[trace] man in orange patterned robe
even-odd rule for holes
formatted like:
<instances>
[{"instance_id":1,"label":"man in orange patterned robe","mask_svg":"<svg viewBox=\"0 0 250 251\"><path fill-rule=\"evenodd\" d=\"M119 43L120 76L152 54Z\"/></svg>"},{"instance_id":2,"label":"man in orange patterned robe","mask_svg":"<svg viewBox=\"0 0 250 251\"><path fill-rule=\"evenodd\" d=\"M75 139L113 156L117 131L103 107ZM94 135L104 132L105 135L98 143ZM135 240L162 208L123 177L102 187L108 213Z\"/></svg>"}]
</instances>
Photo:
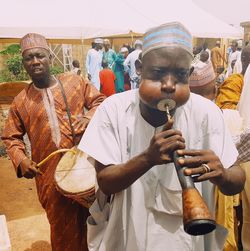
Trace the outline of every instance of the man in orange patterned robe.
<instances>
[{"instance_id":1,"label":"man in orange patterned robe","mask_svg":"<svg viewBox=\"0 0 250 251\"><path fill-rule=\"evenodd\" d=\"M72 132L66 110L66 105L62 95L59 80L64 89L72 119L72 123L75 131L75 143L78 143L89 121L93 115L98 105L104 100L104 96L98 92L92 84L84 81L81 77L74 74L63 74L56 77L51 75L49 70L51 57L49 51L48 46L44 37L38 34L27 34L21 41L21 45L24 67L32 79L32 83L18 95L15 98L10 109L8 119L2 137L7 149L7 152L12 161L17 173L18 177L32 178L35 177L36 181L38 196L41 203L47 214L51 229L51 243L53 251L83 251L87 250L86 231L86 219L88 215L88 210L79 204L65 197L57 191L54 182L54 173L57 165L62 155L57 155L40 167L38 172L36 165L38 163L54 151L63 148L70 148L74 145L73 141ZM31 143L32 161L27 157L25 151L25 145L23 141L23 135L27 133ZM86 114L83 108L88 108ZM40 170L43 174L39 174Z\"/></svg>"}]
</instances>

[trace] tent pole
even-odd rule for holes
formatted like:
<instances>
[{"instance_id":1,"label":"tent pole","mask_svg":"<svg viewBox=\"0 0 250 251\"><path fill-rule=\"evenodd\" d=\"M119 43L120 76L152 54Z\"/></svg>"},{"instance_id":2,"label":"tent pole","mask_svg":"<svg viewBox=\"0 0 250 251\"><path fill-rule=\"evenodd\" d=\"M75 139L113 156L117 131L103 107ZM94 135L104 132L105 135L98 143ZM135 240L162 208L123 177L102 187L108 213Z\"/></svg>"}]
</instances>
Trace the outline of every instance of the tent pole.
<instances>
[{"instance_id":1,"label":"tent pole","mask_svg":"<svg viewBox=\"0 0 250 251\"><path fill-rule=\"evenodd\" d=\"M83 59L84 57L83 58L84 54L84 40L82 34L81 37L81 55L82 61L81 68L81 72L84 72L85 63Z\"/></svg>"},{"instance_id":2,"label":"tent pole","mask_svg":"<svg viewBox=\"0 0 250 251\"><path fill-rule=\"evenodd\" d=\"M226 50L225 46L225 42L223 38L221 38L222 42L221 40L221 44L223 44L223 67L225 67L226 62L225 62L224 58L225 60L225 50Z\"/></svg>"},{"instance_id":3,"label":"tent pole","mask_svg":"<svg viewBox=\"0 0 250 251\"><path fill-rule=\"evenodd\" d=\"M133 47L134 41L133 33L134 32L130 31L131 39L131 47Z\"/></svg>"}]
</instances>

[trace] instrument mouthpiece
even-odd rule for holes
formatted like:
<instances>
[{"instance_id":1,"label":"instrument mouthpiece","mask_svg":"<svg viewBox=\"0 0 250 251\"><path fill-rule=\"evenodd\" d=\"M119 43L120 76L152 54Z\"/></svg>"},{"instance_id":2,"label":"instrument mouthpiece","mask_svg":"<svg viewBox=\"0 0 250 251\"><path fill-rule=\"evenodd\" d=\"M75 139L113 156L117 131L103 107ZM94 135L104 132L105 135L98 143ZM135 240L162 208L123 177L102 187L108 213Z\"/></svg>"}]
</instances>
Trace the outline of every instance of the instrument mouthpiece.
<instances>
[{"instance_id":1,"label":"instrument mouthpiece","mask_svg":"<svg viewBox=\"0 0 250 251\"><path fill-rule=\"evenodd\" d=\"M157 108L161 111L165 111L169 110L169 111L175 108L176 104L176 102L172 99L164 99L158 102L160 103L157 104Z\"/></svg>"}]
</instances>

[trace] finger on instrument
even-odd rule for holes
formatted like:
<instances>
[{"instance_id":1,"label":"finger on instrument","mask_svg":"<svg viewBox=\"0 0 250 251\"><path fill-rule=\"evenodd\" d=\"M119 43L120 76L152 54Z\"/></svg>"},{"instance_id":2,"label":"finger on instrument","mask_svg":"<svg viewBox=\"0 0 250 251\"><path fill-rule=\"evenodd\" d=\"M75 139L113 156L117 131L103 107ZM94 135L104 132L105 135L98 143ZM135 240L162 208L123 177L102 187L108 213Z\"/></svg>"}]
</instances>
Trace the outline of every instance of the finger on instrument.
<instances>
[{"instance_id":1,"label":"finger on instrument","mask_svg":"<svg viewBox=\"0 0 250 251\"><path fill-rule=\"evenodd\" d=\"M177 151L178 155L182 156L186 155L187 156L201 156L204 152L204 150L188 150L184 149L186 150L179 150Z\"/></svg>"},{"instance_id":2,"label":"finger on instrument","mask_svg":"<svg viewBox=\"0 0 250 251\"><path fill-rule=\"evenodd\" d=\"M161 138L168 138L172 136L177 135L182 137L182 133L180 131L172 129L171 129L167 131L163 131L159 133L156 135L156 139ZM183 139L184 141L184 138Z\"/></svg>"},{"instance_id":3,"label":"finger on instrument","mask_svg":"<svg viewBox=\"0 0 250 251\"><path fill-rule=\"evenodd\" d=\"M198 166L200 167L192 168L185 168L184 173L184 174L188 176L192 175L196 175L200 174L201 175L207 173L206 169L202 166Z\"/></svg>"},{"instance_id":4,"label":"finger on instrument","mask_svg":"<svg viewBox=\"0 0 250 251\"><path fill-rule=\"evenodd\" d=\"M41 175L45 174L39 169L37 169L37 174Z\"/></svg>"},{"instance_id":5,"label":"finger on instrument","mask_svg":"<svg viewBox=\"0 0 250 251\"><path fill-rule=\"evenodd\" d=\"M30 174L31 172L33 176L36 176L38 174L44 174L40 171L42 170L38 170L40 169L36 166L31 166L30 169Z\"/></svg>"},{"instance_id":6,"label":"finger on instrument","mask_svg":"<svg viewBox=\"0 0 250 251\"><path fill-rule=\"evenodd\" d=\"M207 160L203 158L200 156L194 156L196 157L184 158L179 158L178 161L181 166L183 166L192 168L201 166L203 163L207 163Z\"/></svg>"},{"instance_id":7,"label":"finger on instrument","mask_svg":"<svg viewBox=\"0 0 250 251\"><path fill-rule=\"evenodd\" d=\"M172 152L178 149L185 149L185 143L180 141L176 141L177 140L173 141L167 142L161 146L160 151L162 153Z\"/></svg>"},{"instance_id":8,"label":"finger on instrument","mask_svg":"<svg viewBox=\"0 0 250 251\"><path fill-rule=\"evenodd\" d=\"M202 174L202 175L197 176L193 177L193 181L196 182L202 182L209 179L210 180L214 178L216 178L216 173L212 171L212 172Z\"/></svg>"}]
</instances>

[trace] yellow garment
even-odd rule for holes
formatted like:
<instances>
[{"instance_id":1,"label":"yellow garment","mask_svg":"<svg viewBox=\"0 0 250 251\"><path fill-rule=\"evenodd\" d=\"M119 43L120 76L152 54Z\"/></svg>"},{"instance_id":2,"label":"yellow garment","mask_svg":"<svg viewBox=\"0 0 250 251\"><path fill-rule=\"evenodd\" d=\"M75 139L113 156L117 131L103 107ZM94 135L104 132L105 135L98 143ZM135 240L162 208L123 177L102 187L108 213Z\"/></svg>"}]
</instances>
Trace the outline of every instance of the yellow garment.
<instances>
[{"instance_id":1,"label":"yellow garment","mask_svg":"<svg viewBox=\"0 0 250 251\"><path fill-rule=\"evenodd\" d=\"M216 98L216 105L220 107L222 109L236 109L237 105L239 101L243 86L243 82L244 78L242 74L233 74L227 78L220 87Z\"/></svg>"},{"instance_id":2,"label":"yellow garment","mask_svg":"<svg viewBox=\"0 0 250 251\"><path fill-rule=\"evenodd\" d=\"M250 162L245 162L247 163L242 163L241 166L245 171L246 175L246 180L244 188L241 194L242 202L243 219L242 234L242 240L243 250L246 251L250 251Z\"/></svg>"},{"instance_id":3,"label":"yellow garment","mask_svg":"<svg viewBox=\"0 0 250 251\"><path fill-rule=\"evenodd\" d=\"M216 187L215 191L216 211L216 216L215 214L216 219L216 223L221 225L225 227L228 231L228 235L225 243L223 251L238 251L235 235L235 231L237 231L235 222L234 209L234 200L235 200L234 196L226 196L219 191L218 187Z\"/></svg>"},{"instance_id":4,"label":"yellow garment","mask_svg":"<svg viewBox=\"0 0 250 251\"><path fill-rule=\"evenodd\" d=\"M216 215L216 222L224 226L228 231L228 235L223 251L238 251L237 244L237 219L236 221L234 206L239 206L239 195L230 196L226 196L221 193L216 186L215 195L217 208ZM243 74L233 74L225 80L218 90L218 94L216 100L216 104L222 109L236 109L237 105L239 101L243 86Z\"/></svg>"}]
</instances>

